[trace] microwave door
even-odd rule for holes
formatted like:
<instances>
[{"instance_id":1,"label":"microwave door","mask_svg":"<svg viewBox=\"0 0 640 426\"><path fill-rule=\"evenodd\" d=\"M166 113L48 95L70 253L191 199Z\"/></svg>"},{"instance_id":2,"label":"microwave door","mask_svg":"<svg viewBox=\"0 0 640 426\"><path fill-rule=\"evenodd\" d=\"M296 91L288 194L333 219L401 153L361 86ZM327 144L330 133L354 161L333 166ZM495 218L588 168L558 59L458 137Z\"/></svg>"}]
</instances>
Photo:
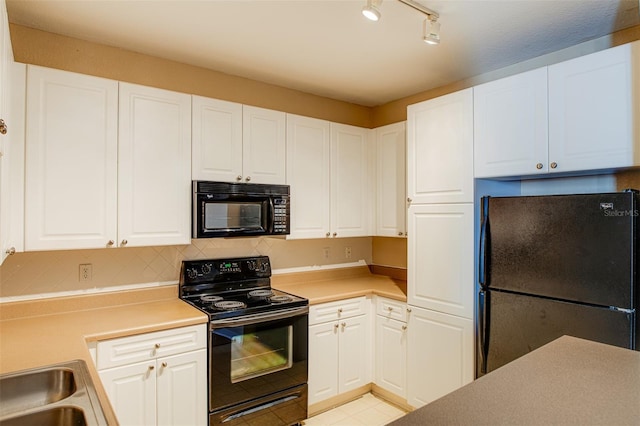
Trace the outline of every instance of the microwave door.
<instances>
[{"instance_id":1,"label":"microwave door","mask_svg":"<svg viewBox=\"0 0 640 426\"><path fill-rule=\"evenodd\" d=\"M270 213L268 200L263 199L247 200L228 199L226 200L209 200L203 201L202 210L202 225L200 229L205 236L217 235L215 236L249 235L253 234L258 235L265 234L268 230L268 217Z\"/></svg>"}]
</instances>

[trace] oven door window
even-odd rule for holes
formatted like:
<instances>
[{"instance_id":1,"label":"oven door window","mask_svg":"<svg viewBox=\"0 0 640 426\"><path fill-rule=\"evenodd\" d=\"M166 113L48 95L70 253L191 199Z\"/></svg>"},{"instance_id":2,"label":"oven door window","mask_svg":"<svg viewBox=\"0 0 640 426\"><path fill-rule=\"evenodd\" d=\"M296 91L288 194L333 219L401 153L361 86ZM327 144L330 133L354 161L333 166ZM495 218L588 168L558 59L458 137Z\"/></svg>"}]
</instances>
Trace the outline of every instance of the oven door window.
<instances>
[{"instance_id":1,"label":"oven door window","mask_svg":"<svg viewBox=\"0 0 640 426\"><path fill-rule=\"evenodd\" d=\"M231 353L230 362L230 375L231 383L236 383L290 368L293 363L293 328L290 324L282 327L257 330L258 329L249 330L243 327L219 330L219 332L232 333L229 337Z\"/></svg>"},{"instance_id":2,"label":"oven door window","mask_svg":"<svg viewBox=\"0 0 640 426\"><path fill-rule=\"evenodd\" d=\"M251 230L260 231L264 230L265 222L263 204L262 202L240 202L228 201L226 202L206 202L204 206L204 227L205 231L227 230Z\"/></svg>"}]
</instances>

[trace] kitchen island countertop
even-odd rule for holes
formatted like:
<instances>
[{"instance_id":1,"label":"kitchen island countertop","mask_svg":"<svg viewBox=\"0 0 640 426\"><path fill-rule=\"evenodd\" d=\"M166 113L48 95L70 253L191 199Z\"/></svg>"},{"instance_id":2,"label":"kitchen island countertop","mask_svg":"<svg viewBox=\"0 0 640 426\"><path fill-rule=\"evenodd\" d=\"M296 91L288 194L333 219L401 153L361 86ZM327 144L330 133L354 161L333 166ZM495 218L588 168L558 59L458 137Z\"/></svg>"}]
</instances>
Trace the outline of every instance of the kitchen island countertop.
<instances>
[{"instance_id":1,"label":"kitchen island countertop","mask_svg":"<svg viewBox=\"0 0 640 426\"><path fill-rule=\"evenodd\" d=\"M589 341L568 336L563 336L445 396L396 420L389 426L459 425L640 425L640 352Z\"/></svg>"}]
</instances>

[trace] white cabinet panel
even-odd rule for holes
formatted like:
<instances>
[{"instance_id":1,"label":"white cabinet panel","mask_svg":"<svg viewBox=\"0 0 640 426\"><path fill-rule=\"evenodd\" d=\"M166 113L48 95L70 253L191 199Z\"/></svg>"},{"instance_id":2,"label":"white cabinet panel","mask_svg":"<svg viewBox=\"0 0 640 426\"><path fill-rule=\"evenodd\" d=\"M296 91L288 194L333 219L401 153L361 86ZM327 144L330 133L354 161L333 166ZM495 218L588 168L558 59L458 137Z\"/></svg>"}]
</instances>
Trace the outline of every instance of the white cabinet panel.
<instances>
[{"instance_id":1,"label":"white cabinet panel","mask_svg":"<svg viewBox=\"0 0 640 426\"><path fill-rule=\"evenodd\" d=\"M640 40L633 43L623 45L553 65L548 67L549 101L549 160L551 164L550 172L558 172L625 167L640 164L640 132L637 124L640 111Z\"/></svg>"},{"instance_id":2,"label":"white cabinet panel","mask_svg":"<svg viewBox=\"0 0 640 426\"><path fill-rule=\"evenodd\" d=\"M308 393L308 401L309 405L313 404L338 394L338 369L339 365L338 356L338 332L339 324L331 322L309 326L309 358Z\"/></svg>"},{"instance_id":3,"label":"white cabinet panel","mask_svg":"<svg viewBox=\"0 0 640 426\"><path fill-rule=\"evenodd\" d=\"M376 356L375 383L379 386L389 391L402 398L406 398L407 364L407 326L406 322L396 320L380 315L376 315L376 339L375 350Z\"/></svg>"},{"instance_id":4,"label":"white cabinet panel","mask_svg":"<svg viewBox=\"0 0 640 426\"><path fill-rule=\"evenodd\" d=\"M407 400L409 404L417 408L429 403L462 386L472 381L474 376L474 333L472 320L418 308L412 308L408 326L408 344L410 348L408 355L408 393Z\"/></svg>"},{"instance_id":5,"label":"white cabinet panel","mask_svg":"<svg viewBox=\"0 0 640 426\"><path fill-rule=\"evenodd\" d=\"M325 238L330 231L330 125L328 121L288 114L287 119L287 182L290 186L291 198L291 216L290 235L286 238Z\"/></svg>"},{"instance_id":6,"label":"white cabinet panel","mask_svg":"<svg viewBox=\"0 0 640 426\"><path fill-rule=\"evenodd\" d=\"M377 166L376 170L377 178L376 200L377 204L376 227L376 235L392 237L406 236L406 216L407 212L406 201L406 122L400 122L375 129Z\"/></svg>"},{"instance_id":7,"label":"white cabinet panel","mask_svg":"<svg viewBox=\"0 0 640 426\"><path fill-rule=\"evenodd\" d=\"M192 100L192 180L226 181L231 182L237 181L237 177L242 176L242 105L237 103L202 97L193 95Z\"/></svg>"},{"instance_id":8,"label":"white cabinet panel","mask_svg":"<svg viewBox=\"0 0 640 426\"><path fill-rule=\"evenodd\" d=\"M413 204L434 203L450 203L473 202L473 101L472 88L461 91L412 105L407 107L407 184L408 196Z\"/></svg>"},{"instance_id":9,"label":"white cabinet panel","mask_svg":"<svg viewBox=\"0 0 640 426\"><path fill-rule=\"evenodd\" d=\"M335 301L311 306L309 313L309 324L316 324L329 321L333 321L352 317L368 313L369 302L365 296L360 297Z\"/></svg>"},{"instance_id":10,"label":"white cabinet panel","mask_svg":"<svg viewBox=\"0 0 640 426\"><path fill-rule=\"evenodd\" d=\"M408 282L408 304L460 316L469 319L473 318L474 282L474 223L473 204L442 204L440 205L412 205L409 209Z\"/></svg>"},{"instance_id":11,"label":"white cabinet panel","mask_svg":"<svg viewBox=\"0 0 640 426\"><path fill-rule=\"evenodd\" d=\"M25 250L96 248L106 247L109 240L116 240L117 119L118 83L111 80L29 65L27 79L26 179L25 218Z\"/></svg>"},{"instance_id":12,"label":"white cabinet panel","mask_svg":"<svg viewBox=\"0 0 640 426\"><path fill-rule=\"evenodd\" d=\"M247 182L271 184L284 184L286 180L285 172L286 168L286 114L282 112L243 105L243 181Z\"/></svg>"},{"instance_id":13,"label":"white cabinet panel","mask_svg":"<svg viewBox=\"0 0 640 426\"><path fill-rule=\"evenodd\" d=\"M156 425L156 384L155 361L128 365L106 370L99 371L100 377L120 425L125 426Z\"/></svg>"},{"instance_id":14,"label":"white cabinet panel","mask_svg":"<svg viewBox=\"0 0 640 426\"><path fill-rule=\"evenodd\" d=\"M474 87L474 164L475 178L515 176L526 174L547 173L549 169L548 158L548 114L547 91L547 71L546 67L487 83Z\"/></svg>"},{"instance_id":15,"label":"white cabinet panel","mask_svg":"<svg viewBox=\"0 0 640 426\"><path fill-rule=\"evenodd\" d=\"M189 244L191 239L191 97L185 94L120 82L118 177L118 224L119 244L130 246L184 244Z\"/></svg>"},{"instance_id":16,"label":"white cabinet panel","mask_svg":"<svg viewBox=\"0 0 640 426\"><path fill-rule=\"evenodd\" d=\"M372 347L370 339L370 317L366 315L346 319L340 322L339 345L339 393L344 393L365 385L371 382L370 348ZM369 349L364 351L363 348Z\"/></svg>"}]
</instances>

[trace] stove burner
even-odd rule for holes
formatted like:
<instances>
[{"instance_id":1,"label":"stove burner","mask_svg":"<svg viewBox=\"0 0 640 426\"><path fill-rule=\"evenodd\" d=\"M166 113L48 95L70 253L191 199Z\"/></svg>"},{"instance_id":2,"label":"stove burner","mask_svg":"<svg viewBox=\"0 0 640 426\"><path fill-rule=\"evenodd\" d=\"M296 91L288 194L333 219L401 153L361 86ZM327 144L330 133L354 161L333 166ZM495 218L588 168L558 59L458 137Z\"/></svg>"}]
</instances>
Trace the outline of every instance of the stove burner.
<instances>
[{"instance_id":1,"label":"stove burner","mask_svg":"<svg viewBox=\"0 0 640 426\"><path fill-rule=\"evenodd\" d=\"M214 303L217 302L221 301L224 299L220 296L212 295L204 295L200 297L200 300L204 302Z\"/></svg>"},{"instance_id":2,"label":"stove burner","mask_svg":"<svg viewBox=\"0 0 640 426\"><path fill-rule=\"evenodd\" d=\"M250 298L260 298L264 299L273 296L274 292L270 290L261 289L257 290L254 290L249 292L248 294Z\"/></svg>"},{"instance_id":3,"label":"stove burner","mask_svg":"<svg viewBox=\"0 0 640 426\"><path fill-rule=\"evenodd\" d=\"M283 303L289 301L293 299L289 296L287 295L278 295L270 297L270 301L273 303Z\"/></svg>"},{"instance_id":4,"label":"stove burner","mask_svg":"<svg viewBox=\"0 0 640 426\"><path fill-rule=\"evenodd\" d=\"M246 304L242 302L236 301L220 301L215 303L214 302L214 307L224 310L229 311L234 310L241 309L246 307Z\"/></svg>"}]
</instances>

